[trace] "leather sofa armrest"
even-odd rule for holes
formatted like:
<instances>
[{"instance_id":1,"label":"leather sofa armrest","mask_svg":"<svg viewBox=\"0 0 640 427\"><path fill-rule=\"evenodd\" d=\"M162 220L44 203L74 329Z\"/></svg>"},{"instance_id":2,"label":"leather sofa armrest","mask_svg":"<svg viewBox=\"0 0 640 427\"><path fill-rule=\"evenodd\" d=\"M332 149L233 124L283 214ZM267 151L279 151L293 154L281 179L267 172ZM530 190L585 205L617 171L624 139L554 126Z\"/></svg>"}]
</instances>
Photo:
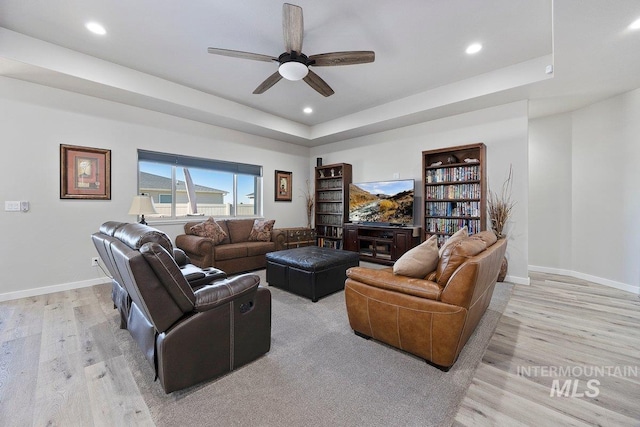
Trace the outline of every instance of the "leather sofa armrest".
<instances>
[{"instance_id":1,"label":"leather sofa armrest","mask_svg":"<svg viewBox=\"0 0 640 427\"><path fill-rule=\"evenodd\" d=\"M275 251L278 251L286 249L286 242L287 238L286 233L286 229L273 229L271 235L271 239L275 244Z\"/></svg>"},{"instance_id":2,"label":"leather sofa armrest","mask_svg":"<svg viewBox=\"0 0 640 427\"><path fill-rule=\"evenodd\" d=\"M392 268L376 269L372 269L364 267L353 267L347 270L347 277L351 279L374 287L433 300L439 301L442 289L437 283L429 280L409 277L394 274Z\"/></svg>"},{"instance_id":3,"label":"leather sofa armrest","mask_svg":"<svg viewBox=\"0 0 640 427\"><path fill-rule=\"evenodd\" d=\"M229 302L244 295L251 293L256 292L260 282L260 277L255 274L245 274L229 279L222 280L206 286L195 291L196 300L195 305L195 310L199 312L206 311Z\"/></svg>"},{"instance_id":4,"label":"leather sofa armrest","mask_svg":"<svg viewBox=\"0 0 640 427\"><path fill-rule=\"evenodd\" d=\"M192 235L178 235L176 238L176 246L188 253L198 254L203 255L211 253L212 258L214 255L214 249L213 251L215 245L213 239Z\"/></svg>"}]
</instances>

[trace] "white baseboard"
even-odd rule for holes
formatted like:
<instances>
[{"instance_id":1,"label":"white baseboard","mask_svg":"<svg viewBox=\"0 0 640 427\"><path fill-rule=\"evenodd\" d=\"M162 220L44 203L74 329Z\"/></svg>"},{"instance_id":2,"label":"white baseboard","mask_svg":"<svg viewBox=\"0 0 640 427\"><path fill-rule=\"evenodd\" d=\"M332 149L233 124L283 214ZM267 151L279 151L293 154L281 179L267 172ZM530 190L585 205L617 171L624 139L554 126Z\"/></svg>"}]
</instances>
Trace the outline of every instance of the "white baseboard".
<instances>
[{"instance_id":1,"label":"white baseboard","mask_svg":"<svg viewBox=\"0 0 640 427\"><path fill-rule=\"evenodd\" d=\"M530 285L530 278L528 277L521 277L508 275L506 276L505 277L504 282L508 282L519 285Z\"/></svg>"},{"instance_id":2,"label":"white baseboard","mask_svg":"<svg viewBox=\"0 0 640 427\"><path fill-rule=\"evenodd\" d=\"M57 292L81 288L97 285L109 282L112 280L107 277L93 279L56 285L55 285L11 292L0 294L0 302L35 296L37 296Z\"/></svg>"},{"instance_id":3,"label":"white baseboard","mask_svg":"<svg viewBox=\"0 0 640 427\"><path fill-rule=\"evenodd\" d=\"M528 270L532 271L544 273L564 275L588 281L606 286L640 295L640 286L635 286L615 281L570 270L530 265Z\"/></svg>"}]
</instances>

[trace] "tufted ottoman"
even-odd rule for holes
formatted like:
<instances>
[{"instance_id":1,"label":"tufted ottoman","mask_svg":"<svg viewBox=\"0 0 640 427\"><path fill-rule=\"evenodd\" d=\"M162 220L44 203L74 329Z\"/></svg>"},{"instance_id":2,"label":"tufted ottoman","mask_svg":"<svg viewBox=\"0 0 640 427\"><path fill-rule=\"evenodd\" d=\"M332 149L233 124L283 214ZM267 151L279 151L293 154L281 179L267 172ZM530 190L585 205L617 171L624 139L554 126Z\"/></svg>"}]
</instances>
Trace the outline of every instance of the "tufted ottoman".
<instances>
[{"instance_id":1,"label":"tufted ottoman","mask_svg":"<svg viewBox=\"0 0 640 427\"><path fill-rule=\"evenodd\" d=\"M267 266L266 271L268 285L286 290L295 294L310 298L315 303L320 298L337 291L344 289L347 269L359 265L359 254L355 252L312 246L303 247L268 253L266 255Z\"/></svg>"}]
</instances>

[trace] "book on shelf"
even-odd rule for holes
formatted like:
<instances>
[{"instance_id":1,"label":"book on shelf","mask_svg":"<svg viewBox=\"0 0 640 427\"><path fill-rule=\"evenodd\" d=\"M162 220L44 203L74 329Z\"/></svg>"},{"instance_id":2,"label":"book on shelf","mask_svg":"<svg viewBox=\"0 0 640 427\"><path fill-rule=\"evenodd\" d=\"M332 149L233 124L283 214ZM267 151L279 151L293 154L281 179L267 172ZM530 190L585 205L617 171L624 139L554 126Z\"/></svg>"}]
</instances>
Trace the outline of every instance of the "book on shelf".
<instances>
[{"instance_id":1,"label":"book on shelf","mask_svg":"<svg viewBox=\"0 0 640 427\"><path fill-rule=\"evenodd\" d=\"M336 240L324 238L319 238L318 241L318 246L327 248L336 249L342 249L342 240Z\"/></svg>"}]
</instances>

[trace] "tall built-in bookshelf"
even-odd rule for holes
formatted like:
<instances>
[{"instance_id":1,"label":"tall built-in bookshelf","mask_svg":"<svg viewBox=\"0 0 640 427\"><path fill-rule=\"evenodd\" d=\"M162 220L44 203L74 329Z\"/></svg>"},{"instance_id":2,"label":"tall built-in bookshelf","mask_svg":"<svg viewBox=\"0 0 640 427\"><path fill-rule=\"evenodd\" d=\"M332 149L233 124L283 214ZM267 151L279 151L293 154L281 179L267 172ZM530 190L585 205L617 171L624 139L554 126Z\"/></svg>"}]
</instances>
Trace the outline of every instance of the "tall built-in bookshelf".
<instances>
[{"instance_id":1,"label":"tall built-in bookshelf","mask_svg":"<svg viewBox=\"0 0 640 427\"><path fill-rule=\"evenodd\" d=\"M349 185L352 181L352 165L343 163L317 166L315 170L315 227L319 246L342 249L343 225L348 219L348 209Z\"/></svg>"},{"instance_id":2,"label":"tall built-in bookshelf","mask_svg":"<svg viewBox=\"0 0 640 427\"><path fill-rule=\"evenodd\" d=\"M424 216L423 227L425 240L435 234L440 245L457 231L466 225L470 235L486 229L486 146L482 143L466 145L426 151L422 152L424 195Z\"/></svg>"}]
</instances>

